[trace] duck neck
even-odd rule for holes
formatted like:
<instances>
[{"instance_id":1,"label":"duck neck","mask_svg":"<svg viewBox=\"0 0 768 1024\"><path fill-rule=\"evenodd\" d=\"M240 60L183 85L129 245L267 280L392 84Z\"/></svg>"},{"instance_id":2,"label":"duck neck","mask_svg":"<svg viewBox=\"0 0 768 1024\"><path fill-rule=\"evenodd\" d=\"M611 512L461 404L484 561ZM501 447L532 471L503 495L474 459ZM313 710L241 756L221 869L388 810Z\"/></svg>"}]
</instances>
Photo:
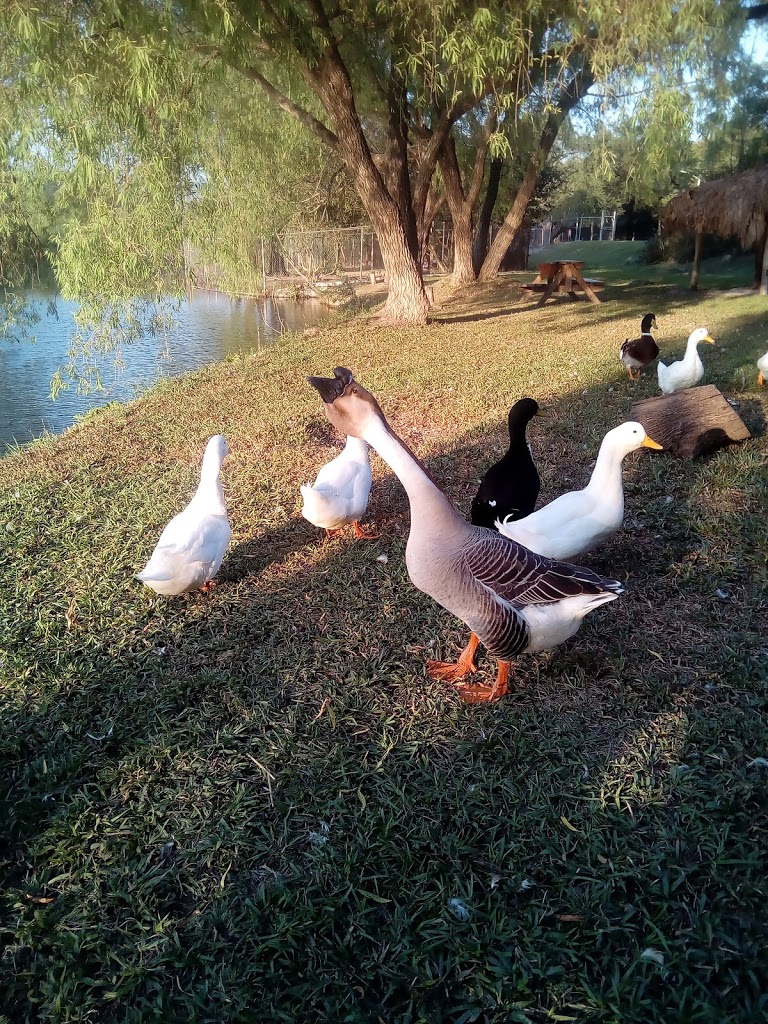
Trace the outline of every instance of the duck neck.
<instances>
[{"instance_id":1,"label":"duck neck","mask_svg":"<svg viewBox=\"0 0 768 1024\"><path fill-rule=\"evenodd\" d=\"M508 454L512 454L527 449L526 426L515 423L509 426L509 443Z\"/></svg>"},{"instance_id":2,"label":"duck neck","mask_svg":"<svg viewBox=\"0 0 768 1024\"><path fill-rule=\"evenodd\" d=\"M348 435L344 451L346 455L358 462L369 463L368 443L364 439Z\"/></svg>"},{"instance_id":3,"label":"duck neck","mask_svg":"<svg viewBox=\"0 0 768 1024\"><path fill-rule=\"evenodd\" d=\"M221 461L217 452L212 451L205 454L199 484L194 498L195 502L211 514L227 515L227 508L220 477Z\"/></svg>"},{"instance_id":4,"label":"duck neck","mask_svg":"<svg viewBox=\"0 0 768 1024\"><path fill-rule=\"evenodd\" d=\"M622 466L623 460L623 454L604 441L599 451L597 460L593 472L586 490L599 495L603 500L617 494L623 498Z\"/></svg>"},{"instance_id":5,"label":"duck neck","mask_svg":"<svg viewBox=\"0 0 768 1024\"><path fill-rule=\"evenodd\" d=\"M686 349L685 358L686 361L691 361L695 362L699 357L698 352L698 341L692 338L689 338Z\"/></svg>"},{"instance_id":6,"label":"duck neck","mask_svg":"<svg viewBox=\"0 0 768 1024\"><path fill-rule=\"evenodd\" d=\"M377 416L365 431L364 439L391 468L402 484L408 496L411 513L411 532L422 524L431 523L434 528L436 518L446 521L453 521L466 525L441 490L428 474L426 470L405 444L391 429L385 420Z\"/></svg>"}]
</instances>

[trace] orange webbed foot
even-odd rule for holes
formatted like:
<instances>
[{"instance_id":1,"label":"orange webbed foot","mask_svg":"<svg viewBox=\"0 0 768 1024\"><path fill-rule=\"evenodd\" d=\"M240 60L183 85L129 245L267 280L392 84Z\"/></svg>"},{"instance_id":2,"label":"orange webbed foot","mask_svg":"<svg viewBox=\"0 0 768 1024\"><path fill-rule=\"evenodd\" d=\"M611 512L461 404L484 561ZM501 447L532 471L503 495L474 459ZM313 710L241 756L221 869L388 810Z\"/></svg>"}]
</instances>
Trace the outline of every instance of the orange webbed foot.
<instances>
[{"instance_id":1,"label":"orange webbed foot","mask_svg":"<svg viewBox=\"0 0 768 1024\"><path fill-rule=\"evenodd\" d=\"M508 692L508 681L510 669L510 662L499 661L498 666L497 678L492 686L480 684L456 684L457 693L466 703L489 703L497 701Z\"/></svg>"},{"instance_id":2,"label":"orange webbed foot","mask_svg":"<svg viewBox=\"0 0 768 1024\"><path fill-rule=\"evenodd\" d=\"M211 593L216 587L218 583L214 580L209 580L200 587L201 592L206 593Z\"/></svg>"},{"instance_id":3,"label":"orange webbed foot","mask_svg":"<svg viewBox=\"0 0 768 1024\"><path fill-rule=\"evenodd\" d=\"M430 678L453 682L477 670L474 660L474 656L479 644L479 638L472 632L468 643L456 663L430 661L426 662L427 672Z\"/></svg>"},{"instance_id":4,"label":"orange webbed foot","mask_svg":"<svg viewBox=\"0 0 768 1024\"><path fill-rule=\"evenodd\" d=\"M469 664L460 662L455 663L433 661L426 661L426 667L427 673L430 678L452 682L465 676L476 670L476 666L472 660Z\"/></svg>"},{"instance_id":5,"label":"orange webbed foot","mask_svg":"<svg viewBox=\"0 0 768 1024\"><path fill-rule=\"evenodd\" d=\"M364 540L374 540L379 539L380 534L371 532L369 533L362 529L358 521L354 521L353 524L356 538Z\"/></svg>"}]
</instances>

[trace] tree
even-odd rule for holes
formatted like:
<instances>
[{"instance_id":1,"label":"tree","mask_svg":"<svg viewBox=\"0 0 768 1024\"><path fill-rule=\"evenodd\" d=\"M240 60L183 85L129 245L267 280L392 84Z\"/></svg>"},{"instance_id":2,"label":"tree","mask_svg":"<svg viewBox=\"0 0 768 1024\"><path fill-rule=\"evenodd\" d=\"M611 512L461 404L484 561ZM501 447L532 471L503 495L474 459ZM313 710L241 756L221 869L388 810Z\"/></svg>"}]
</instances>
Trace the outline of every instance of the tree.
<instances>
[{"instance_id":1,"label":"tree","mask_svg":"<svg viewBox=\"0 0 768 1024\"><path fill-rule=\"evenodd\" d=\"M471 115L479 122L488 106L513 123L522 116L540 125L518 196L480 274L491 276L516 228L562 121L594 79L602 82L618 72L685 61L714 34L745 14L736 0L661 0L607 5L601 0L490 0L481 8L469 0L438 0L418 5L409 0L181 0L169 5L147 0L69 0L39 0L32 15L25 0L6 0L0 9L0 70L22 101L21 131L73 163L70 186L80 191L89 226L107 222L113 206L119 210L114 236L101 235L102 250L123 266L111 276L135 289L160 289L174 274L187 200L206 171L194 164L196 127L209 116L209 86L227 73L237 76L338 155L380 240L390 290L382 315L389 321L417 324L425 321L428 307L420 270L420 247L437 200L432 179L453 127ZM110 276L98 258L97 235L69 222L73 240L61 237L57 270L75 289L105 287ZM87 252L95 277L91 283L65 266ZM146 234L125 213L139 199Z\"/></svg>"}]
</instances>

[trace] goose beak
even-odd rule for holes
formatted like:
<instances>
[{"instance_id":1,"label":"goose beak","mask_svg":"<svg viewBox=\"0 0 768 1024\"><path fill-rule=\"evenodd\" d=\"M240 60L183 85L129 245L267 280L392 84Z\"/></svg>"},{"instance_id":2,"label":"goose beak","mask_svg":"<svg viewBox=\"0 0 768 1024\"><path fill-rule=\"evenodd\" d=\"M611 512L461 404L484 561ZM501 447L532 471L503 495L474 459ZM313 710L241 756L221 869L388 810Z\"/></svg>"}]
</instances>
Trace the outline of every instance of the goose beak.
<instances>
[{"instance_id":1,"label":"goose beak","mask_svg":"<svg viewBox=\"0 0 768 1024\"><path fill-rule=\"evenodd\" d=\"M647 435L641 443L641 446L656 450L663 450L663 446L650 438Z\"/></svg>"},{"instance_id":2,"label":"goose beak","mask_svg":"<svg viewBox=\"0 0 768 1024\"><path fill-rule=\"evenodd\" d=\"M548 418L552 415L545 409L539 406L535 415L538 416L542 416Z\"/></svg>"},{"instance_id":3,"label":"goose beak","mask_svg":"<svg viewBox=\"0 0 768 1024\"><path fill-rule=\"evenodd\" d=\"M318 391L324 403L328 404L332 404L336 398L340 397L344 390L344 386L342 382L336 378L327 378L315 376L311 376L307 378L308 383Z\"/></svg>"},{"instance_id":4,"label":"goose beak","mask_svg":"<svg viewBox=\"0 0 768 1024\"><path fill-rule=\"evenodd\" d=\"M352 372L345 367L334 367L334 378L328 378L313 376L307 378L309 384L319 392L324 403L331 404L344 393L345 389L353 380Z\"/></svg>"},{"instance_id":5,"label":"goose beak","mask_svg":"<svg viewBox=\"0 0 768 1024\"><path fill-rule=\"evenodd\" d=\"M715 340L711 337L708 335L703 338L703 341L713 344L715 344Z\"/></svg>"}]
</instances>

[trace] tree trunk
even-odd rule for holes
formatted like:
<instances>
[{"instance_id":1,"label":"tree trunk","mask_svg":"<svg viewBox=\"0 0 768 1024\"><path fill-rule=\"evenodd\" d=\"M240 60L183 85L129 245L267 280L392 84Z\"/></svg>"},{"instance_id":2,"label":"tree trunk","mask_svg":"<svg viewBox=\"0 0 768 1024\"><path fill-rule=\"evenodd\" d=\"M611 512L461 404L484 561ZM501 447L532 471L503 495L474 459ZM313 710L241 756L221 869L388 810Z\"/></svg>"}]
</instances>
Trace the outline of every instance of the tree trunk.
<instances>
[{"instance_id":1,"label":"tree trunk","mask_svg":"<svg viewBox=\"0 0 768 1024\"><path fill-rule=\"evenodd\" d=\"M472 244L472 216L482 185L489 142L497 124L497 115L494 109L489 115L476 151L471 181L466 194L457 157L454 137L449 137L442 148L439 159L446 201L450 211L453 224L454 259L452 277L452 283L458 286L476 281Z\"/></svg>"},{"instance_id":2,"label":"tree trunk","mask_svg":"<svg viewBox=\"0 0 768 1024\"><path fill-rule=\"evenodd\" d=\"M386 188L382 177L374 162L355 107L351 83L345 66L334 47L324 52L324 58L311 74L314 87L336 127L337 141L336 148L348 169L379 240L388 286L388 295L380 318L385 322L403 325L420 325L426 323L429 303L424 287L420 263L412 250L418 246L415 234L404 221L400 206ZM403 182L398 190L400 199L405 193Z\"/></svg>"},{"instance_id":3,"label":"tree trunk","mask_svg":"<svg viewBox=\"0 0 768 1024\"><path fill-rule=\"evenodd\" d=\"M419 262L422 267L428 252L430 235L436 217L444 202L444 196L439 193L432 187L429 192L422 216L417 221L417 227L419 246Z\"/></svg>"},{"instance_id":4,"label":"tree trunk","mask_svg":"<svg viewBox=\"0 0 768 1024\"><path fill-rule=\"evenodd\" d=\"M521 227L529 204L535 190L539 174L550 151L553 140L546 147L542 140L536 153L532 156L509 213L495 237L481 268L478 280L485 281L492 280L497 276L502 261L508 249Z\"/></svg>"},{"instance_id":5,"label":"tree trunk","mask_svg":"<svg viewBox=\"0 0 768 1024\"><path fill-rule=\"evenodd\" d=\"M489 178L485 197L477 224L473 246L473 263L475 274L479 274L488 249L488 245L492 215L497 200L503 165L503 158L493 158L490 165Z\"/></svg>"},{"instance_id":6,"label":"tree trunk","mask_svg":"<svg viewBox=\"0 0 768 1024\"><path fill-rule=\"evenodd\" d=\"M567 115L595 81L590 66L586 66L580 71L576 72L568 86L564 89L556 106L548 115L537 148L532 154L522 181L509 213L496 236L484 261L479 276L480 281L493 280L497 275L504 255L523 223L527 209L536 187L540 173L544 166L557 136L559 129Z\"/></svg>"},{"instance_id":7,"label":"tree trunk","mask_svg":"<svg viewBox=\"0 0 768 1024\"><path fill-rule=\"evenodd\" d=\"M475 274L472 259L472 233L471 210L465 196L453 138L448 138L440 154L440 165L446 201L450 212L453 226L453 244L454 256L451 283L456 285L474 282Z\"/></svg>"},{"instance_id":8,"label":"tree trunk","mask_svg":"<svg viewBox=\"0 0 768 1024\"><path fill-rule=\"evenodd\" d=\"M389 113L384 163L388 191L398 206L404 227L409 248L417 262L420 257L417 223L414 210L408 163L408 139L407 98L405 86L392 75L388 92L388 101Z\"/></svg>"},{"instance_id":9,"label":"tree trunk","mask_svg":"<svg viewBox=\"0 0 768 1024\"><path fill-rule=\"evenodd\" d=\"M701 261L702 243L702 232L697 231L695 235L695 247L693 263L690 281L690 290L698 290L698 285Z\"/></svg>"}]
</instances>

